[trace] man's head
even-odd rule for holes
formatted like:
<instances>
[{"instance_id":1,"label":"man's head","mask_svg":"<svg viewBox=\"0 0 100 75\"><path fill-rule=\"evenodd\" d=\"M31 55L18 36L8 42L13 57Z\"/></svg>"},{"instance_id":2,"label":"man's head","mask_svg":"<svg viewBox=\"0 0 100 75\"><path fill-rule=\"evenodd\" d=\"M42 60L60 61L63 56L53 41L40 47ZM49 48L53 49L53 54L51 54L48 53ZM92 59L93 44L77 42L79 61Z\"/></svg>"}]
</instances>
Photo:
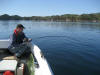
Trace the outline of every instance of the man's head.
<instances>
[{"instance_id":1,"label":"man's head","mask_svg":"<svg viewBox=\"0 0 100 75\"><path fill-rule=\"evenodd\" d=\"M23 31L24 28L25 30L25 28L22 24L18 24L16 28L16 31L19 33Z\"/></svg>"}]
</instances>

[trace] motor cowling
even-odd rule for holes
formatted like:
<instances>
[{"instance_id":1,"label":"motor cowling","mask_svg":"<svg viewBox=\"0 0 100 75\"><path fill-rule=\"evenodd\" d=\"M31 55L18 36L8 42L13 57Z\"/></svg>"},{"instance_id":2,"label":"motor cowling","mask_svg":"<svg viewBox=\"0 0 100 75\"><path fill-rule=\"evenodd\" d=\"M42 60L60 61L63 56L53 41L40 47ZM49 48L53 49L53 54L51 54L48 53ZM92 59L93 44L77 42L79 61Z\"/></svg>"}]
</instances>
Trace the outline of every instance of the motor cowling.
<instances>
[{"instance_id":1,"label":"motor cowling","mask_svg":"<svg viewBox=\"0 0 100 75\"><path fill-rule=\"evenodd\" d=\"M2 74L5 75L14 75L14 73L10 71L6 71Z\"/></svg>"}]
</instances>

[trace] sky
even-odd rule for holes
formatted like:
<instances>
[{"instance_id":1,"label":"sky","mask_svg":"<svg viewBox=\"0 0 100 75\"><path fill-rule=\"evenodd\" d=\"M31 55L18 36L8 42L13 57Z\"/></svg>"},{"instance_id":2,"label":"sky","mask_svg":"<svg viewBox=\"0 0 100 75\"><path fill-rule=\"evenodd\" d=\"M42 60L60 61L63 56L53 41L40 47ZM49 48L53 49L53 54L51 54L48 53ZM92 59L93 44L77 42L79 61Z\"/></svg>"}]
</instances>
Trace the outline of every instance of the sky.
<instances>
[{"instance_id":1,"label":"sky","mask_svg":"<svg viewBox=\"0 0 100 75\"><path fill-rule=\"evenodd\" d=\"M26 16L48 16L55 15L70 14L82 14L86 13L87 14L92 13L96 13L100 12L100 0L0 0L0 15L5 14L13 15Z\"/></svg>"}]
</instances>

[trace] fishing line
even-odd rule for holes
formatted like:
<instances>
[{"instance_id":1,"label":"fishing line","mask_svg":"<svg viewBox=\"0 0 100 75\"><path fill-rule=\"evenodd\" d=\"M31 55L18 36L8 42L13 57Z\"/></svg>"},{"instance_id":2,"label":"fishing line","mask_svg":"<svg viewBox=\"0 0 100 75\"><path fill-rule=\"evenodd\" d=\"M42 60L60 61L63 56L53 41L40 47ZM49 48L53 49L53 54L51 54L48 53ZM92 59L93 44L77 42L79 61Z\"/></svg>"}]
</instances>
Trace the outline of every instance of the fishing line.
<instances>
[{"instance_id":1,"label":"fishing line","mask_svg":"<svg viewBox=\"0 0 100 75\"><path fill-rule=\"evenodd\" d=\"M69 36L57 36L53 35L55 36L42 36L34 38L33 41L38 41L39 39L50 38L58 38L56 39L61 38L65 38L70 41L74 43L79 45L88 46L88 44L84 43L86 44L81 43L81 40L79 40Z\"/></svg>"},{"instance_id":2,"label":"fishing line","mask_svg":"<svg viewBox=\"0 0 100 75\"><path fill-rule=\"evenodd\" d=\"M61 38L59 37L63 38L67 38L66 37L68 38L68 36L39 36L41 37L37 37L33 39L36 40L47 38Z\"/></svg>"}]
</instances>

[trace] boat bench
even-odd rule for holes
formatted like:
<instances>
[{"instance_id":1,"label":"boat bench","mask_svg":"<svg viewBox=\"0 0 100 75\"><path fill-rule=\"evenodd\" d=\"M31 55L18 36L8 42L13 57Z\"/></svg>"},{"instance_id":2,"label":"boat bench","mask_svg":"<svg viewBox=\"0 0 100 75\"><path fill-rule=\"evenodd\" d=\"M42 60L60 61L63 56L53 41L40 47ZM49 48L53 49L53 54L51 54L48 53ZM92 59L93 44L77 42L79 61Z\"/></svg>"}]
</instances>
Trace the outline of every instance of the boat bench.
<instances>
[{"instance_id":1,"label":"boat bench","mask_svg":"<svg viewBox=\"0 0 100 75\"><path fill-rule=\"evenodd\" d=\"M10 58L13 58L13 54L9 52L9 50L6 48L5 49L0 49L0 60L3 60L5 57L10 57ZM12 57L10 57L11 55ZM8 58L8 59L10 59ZM7 58L6 58L7 59Z\"/></svg>"}]
</instances>

